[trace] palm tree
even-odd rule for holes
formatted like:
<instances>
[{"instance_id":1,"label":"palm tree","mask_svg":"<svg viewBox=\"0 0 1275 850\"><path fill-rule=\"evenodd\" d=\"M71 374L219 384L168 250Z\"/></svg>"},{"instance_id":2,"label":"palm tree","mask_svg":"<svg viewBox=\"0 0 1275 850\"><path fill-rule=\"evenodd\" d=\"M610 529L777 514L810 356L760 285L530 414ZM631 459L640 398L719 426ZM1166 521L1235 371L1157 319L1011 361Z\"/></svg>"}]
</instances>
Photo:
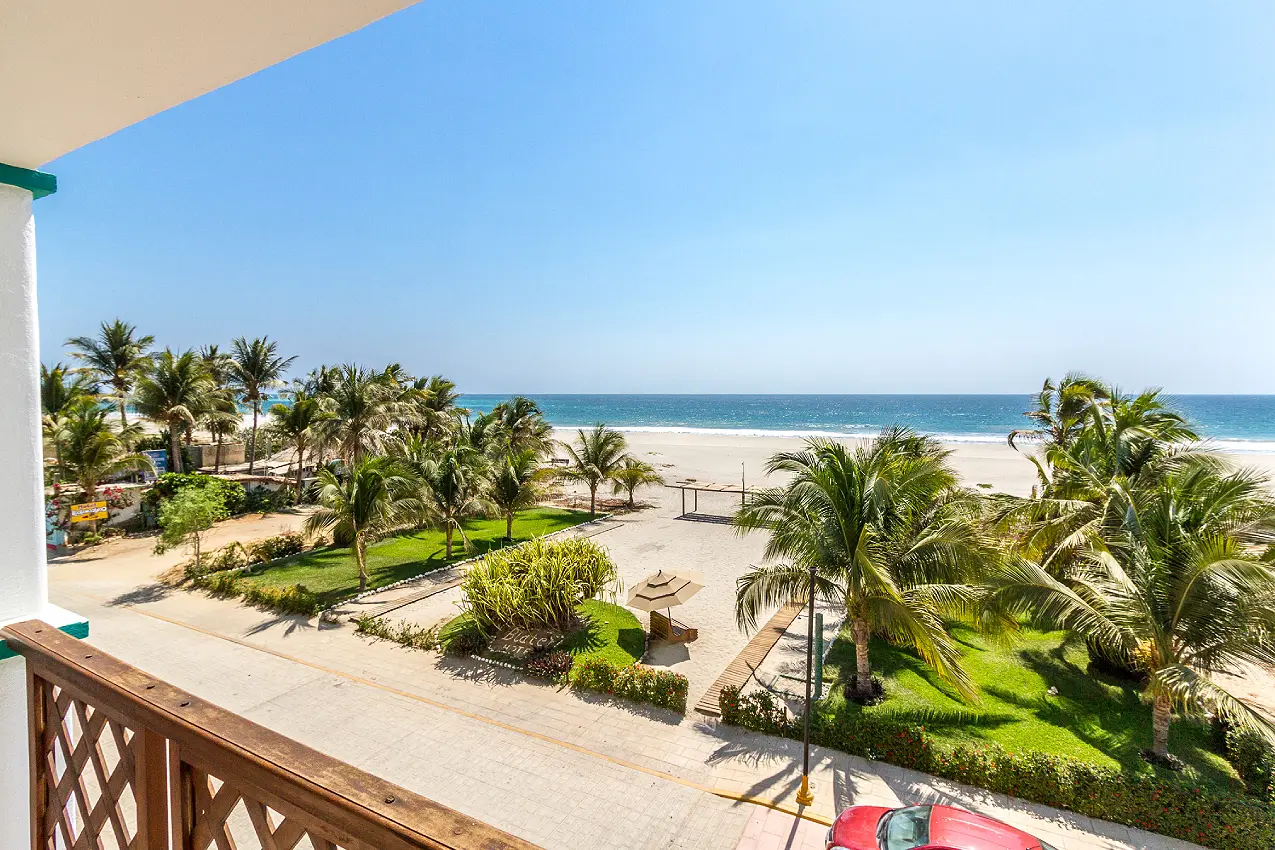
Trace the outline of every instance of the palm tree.
<instances>
[{"instance_id":1,"label":"palm tree","mask_svg":"<svg viewBox=\"0 0 1275 850\"><path fill-rule=\"evenodd\" d=\"M1069 576L1057 578L1039 564L1024 558L1012 560L990 582L989 604L999 611L1029 616L1046 628L1065 628L1082 635L1143 672L1152 709L1152 756L1167 762L1172 710L1213 710L1235 723L1275 735L1272 725L1210 678L1210 673L1241 663L1275 664L1275 571L1260 551L1275 542L1275 506L1262 475L1246 470L1234 471L1214 457L1190 456L1175 464L1163 477L1132 489L1119 522L1105 524L1102 535L1088 540Z\"/></svg>"},{"instance_id":2,"label":"palm tree","mask_svg":"<svg viewBox=\"0 0 1275 850\"><path fill-rule=\"evenodd\" d=\"M515 396L494 406L491 414L499 424L507 450L512 453L534 452L537 457L541 457L550 452L553 446L552 427L545 419L541 410L534 400L520 396Z\"/></svg>"},{"instance_id":3,"label":"palm tree","mask_svg":"<svg viewBox=\"0 0 1275 850\"><path fill-rule=\"evenodd\" d=\"M97 337L72 337L65 344L77 350L71 356L84 364L80 369L98 382L110 385L119 410L121 425L127 425L126 406L129 393L137 377L148 369L150 364L149 348L155 343L152 335L136 336L136 328L117 318L114 322L101 324Z\"/></svg>"},{"instance_id":4,"label":"palm tree","mask_svg":"<svg viewBox=\"0 0 1275 850\"><path fill-rule=\"evenodd\" d=\"M194 351L188 350L178 354L167 348L155 357L153 369L137 382L135 403L139 414L168 427L173 471L181 473L183 469L180 435L181 430L193 424L214 407L217 399L216 388L201 359Z\"/></svg>"},{"instance_id":5,"label":"palm tree","mask_svg":"<svg viewBox=\"0 0 1275 850\"><path fill-rule=\"evenodd\" d=\"M93 397L86 376L68 370L62 363L56 363L51 370L42 363L40 377L42 427L45 438L52 444L59 474L61 473L61 458L59 432L61 424L71 409L84 399Z\"/></svg>"},{"instance_id":6,"label":"palm tree","mask_svg":"<svg viewBox=\"0 0 1275 850\"><path fill-rule=\"evenodd\" d=\"M269 410L275 432L292 444L295 450L297 467L295 483L297 502L301 502L303 485L303 470L306 451L312 447L322 423L332 417L324 408L322 400L302 392L296 392L290 405L276 404Z\"/></svg>"},{"instance_id":7,"label":"palm tree","mask_svg":"<svg viewBox=\"0 0 1275 850\"><path fill-rule=\"evenodd\" d=\"M506 540L512 540L512 527L516 512L534 506L542 496L539 483L544 476L544 470L540 469L537 455L534 451L527 450L508 455L496 464L490 475L489 499L506 519Z\"/></svg>"},{"instance_id":8,"label":"palm tree","mask_svg":"<svg viewBox=\"0 0 1275 850\"><path fill-rule=\"evenodd\" d=\"M627 492L629 509L635 508L634 492L638 487L652 485L664 485L664 479L652 465L635 457L627 456L619 467L613 474L613 493Z\"/></svg>"},{"instance_id":9,"label":"palm tree","mask_svg":"<svg viewBox=\"0 0 1275 850\"><path fill-rule=\"evenodd\" d=\"M339 476L328 467L318 469L319 499L320 507L306 520L305 528L308 535L332 529L334 538L350 540L359 573L359 591L367 590L367 548L371 543L410 521L420 510L419 502L413 494L414 480L394 459L386 457L369 457L353 463L345 475Z\"/></svg>"},{"instance_id":10,"label":"palm tree","mask_svg":"<svg viewBox=\"0 0 1275 850\"><path fill-rule=\"evenodd\" d=\"M109 477L123 473L154 469L150 457L136 452L131 447L134 441L142 435L138 425L117 426L108 419L110 410L102 406L93 398L86 395L76 401L65 410L60 420L56 439L61 446L61 466L67 477L77 482L84 492L85 501L94 501L99 483Z\"/></svg>"},{"instance_id":11,"label":"palm tree","mask_svg":"<svg viewBox=\"0 0 1275 850\"><path fill-rule=\"evenodd\" d=\"M1106 398L1106 388L1098 381L1082 374L1068 373L1055 385L1050 377L1046 379L1041 390L1035 397L1036 407L1024 414L1037 425L1032 429L1018 429L1010 432L1008 440L1011 447L1017 448L1016 440L1024 438L1043 442L1049 446L1065 449L1072 437L1082 429L1091 408Z\"/></svg>"},{"instance_id":12,"label":"palm tree","mask_svg":"<svg viewBox=\"0 0 1275 850\"><path fill-rule=\"evenodd\" d=\"M470 413L467 409L458 407L456 403L460 395L456 390L456 384L440 375L436 375L424 378L419 378L411 383L410 388L416 391L414 403L416 421L413 430L428 440L440 440L454 430L460 417Z\"/></svg>"},{"instance_id":13,"label":"palm tree","mask_svg":"<svg viewBox=\"0 0 1275 850\"><path fill-rule=\"evenodd\" d=\"M412 416L411 407L401 401L398 387L391 383L384 372L377 372L352 364L345 364L334 370L328 410L331 414L322 427L323 438L336 446L338 452L345 462L352 464L367 454L384 451L391 428Z\"/></svg>"},{"instance_id":14,"label":"palm tree","mask_svg":"<svg viewBox=\"0 0 1275 850\"><path fill-rule=\"evenodd\" d=\"M766 474L785 473L793 477L786 487L762 491L736 513L735 523L741 534L763 529L769 533L765 557L784 562L755 568L737 580L736 618L742 628L754 627L761 610L794 598L809 598L813 571L816 597L843 607L852 626L857 661L856 690L865 697L871 693L870 636L875 632L913 647L935 671L969 697L974 693L969 679L958 664L959 654L944 627L944 615L972 611L976 595L968 583L978 576L989 553L968 494L958 489L956 476L940 443L898 427L888 429L868 445L853 449L830 440L808 440L805 451L777 453L766 463Z\"/></svg>"},{"instance_id":15,"label":"palm tree","mask_svg":"<svg viewBox=\"0 0 1275 850\"><path fill-rule=\"evenodd\" d=\"M427 454L429 444L418 442L409 446L408 453L413 459L412 463L419 480L421 499L421 517L430 523L441 525L445 531L446 558L452 558L454 532L459 531L466 549L470 546L461 522L465 517L485 512L491 505L484 492L486 465L482 454L463 444L445 448L435 454Z\"/></svg>"},{"instance_id":16,"label":"palm tree","mask_svg":"<svg viewBox=\"0 0 1275 850\"><path fill-rule=\"evenodd\" d=\"M249 452L249 475L254 471L256 456L256 440L261 403L267 391L281 385L283 375L296 358L278 355L278 344L265 337L257 338L249 341L242 336L233 341L233 359L230 375L230 382L239 392L243 400L251 405L253 416Z\"/></svg>"},{"instance_id":17,"label":"palm tree","mask_svg":"<svg viewBox=\"0 0 1275 850\"><path fill-rule=\"evenodd\" d=\"M627 456L627 444L623 435L599 422L590 432L579 428L575 444L562 443L569 456L569 466L557 472L559 477L583 483L588 487L590 494L590 514L596 516L596 495L598 487L605 482L611 480Z\"/></svg>"}]
</instances>

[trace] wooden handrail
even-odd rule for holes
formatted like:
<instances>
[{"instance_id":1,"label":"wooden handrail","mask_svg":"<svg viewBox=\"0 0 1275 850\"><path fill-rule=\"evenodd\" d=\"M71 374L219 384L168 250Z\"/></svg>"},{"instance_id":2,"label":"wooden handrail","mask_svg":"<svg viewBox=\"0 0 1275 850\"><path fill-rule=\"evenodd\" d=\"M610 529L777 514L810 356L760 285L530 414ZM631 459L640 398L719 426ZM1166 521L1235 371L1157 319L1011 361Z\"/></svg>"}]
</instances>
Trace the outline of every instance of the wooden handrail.
<instances>
[{"instance_id":1,"label":"wooden handrail","mask_svg":"<svg viewBox=\"0 0 1275 850\"><path fill-rule=\"evenodd\" d=\"M77 701L143 737L138 752L167 741L169 810L162 816L172 818L174 847L199 846L200 842L175 836L210 829L196 822L210 810L208 775L233 786L246 802L260 803L292 822L288 829L308 831L317 846L339 846L353 850L521 850L535 846L306 746L162 681L36 619L6 626L0 634L27 661L31 703L33 785L44 775L44 788L33 788L33 814L43 821L47 807L72 804L64 797L56 800L52 762L40 758L50 747L71 749L65 741L50 745L63 726L59 712L56 729L45 729L54 692L45 682ZM154 761L137 767L139 776L150 770L151 793L132 788L139 803L138 819L157 817L143 803L163 798L154 796L157 767ZM49 830L43 822L36 824L33 847L44 848ZM138 832L159 835L153 824L137 823ZM89 755L82 757L77 769L89 772ZM153 841L141 845L160 850Z\"/></svg>"}]
</instances>

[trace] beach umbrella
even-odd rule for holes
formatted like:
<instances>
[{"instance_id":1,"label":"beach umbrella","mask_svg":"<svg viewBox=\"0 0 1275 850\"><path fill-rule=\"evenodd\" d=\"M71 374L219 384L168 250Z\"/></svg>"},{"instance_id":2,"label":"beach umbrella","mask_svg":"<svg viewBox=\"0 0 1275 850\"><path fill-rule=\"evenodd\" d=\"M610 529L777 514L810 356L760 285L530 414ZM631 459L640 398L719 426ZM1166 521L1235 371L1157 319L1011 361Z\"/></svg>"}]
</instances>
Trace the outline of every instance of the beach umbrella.
<instances>
[{"instance_id":1,"label":"beach umbrella","mask_svg":"<svg viewBox=\"0 0 1275 850\"><path fill-rule=\"evenodd\" d=\"M633 587L629 594L627 603L629 607L646 612L651 612L683 604L704 587L703 578L699 573L684 570L675 572L660 570Z\"/></svg>"}]
</instances>

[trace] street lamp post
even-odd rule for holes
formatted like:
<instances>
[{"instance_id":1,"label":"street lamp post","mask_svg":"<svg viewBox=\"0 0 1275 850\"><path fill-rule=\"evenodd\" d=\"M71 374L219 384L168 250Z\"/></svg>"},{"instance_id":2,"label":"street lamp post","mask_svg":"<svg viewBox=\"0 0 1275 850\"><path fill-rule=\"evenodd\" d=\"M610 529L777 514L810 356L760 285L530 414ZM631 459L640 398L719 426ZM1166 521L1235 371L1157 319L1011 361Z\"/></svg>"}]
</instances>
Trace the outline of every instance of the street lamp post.
<instances>
[{"instance_id":1,"label":"street lamp post","mask_svg":"<svg viewBox=\"0 0 1275 850\"><path fill-rule=\"evenodd\" d=\"M802 806L809 806L815 801L809 785L810 748L810 721L812 710L812 687L813 665L815 584L816 577L814 564L810 569L806 682L803 743L803 767L801 787L796 797L797 803Z\"/></svg>"}]
</instances>

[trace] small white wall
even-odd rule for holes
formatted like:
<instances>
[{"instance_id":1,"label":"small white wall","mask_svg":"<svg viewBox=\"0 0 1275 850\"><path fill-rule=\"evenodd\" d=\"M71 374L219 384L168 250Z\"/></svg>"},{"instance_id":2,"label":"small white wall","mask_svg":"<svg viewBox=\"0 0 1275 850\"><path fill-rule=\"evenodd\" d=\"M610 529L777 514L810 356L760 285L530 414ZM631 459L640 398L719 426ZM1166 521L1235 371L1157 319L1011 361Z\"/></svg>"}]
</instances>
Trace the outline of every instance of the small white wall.
<instances>
[{"instance_id":1,"label":"small white wall","mask_svg":"<svg viewBox=\"0 0 1275 850\"><path fill-rule=\"evenodd\" d=\"M42 460L38 374L38 328L36 307L35 238L31 192L0 184L0 473L4 477L0 492L0 623L41 615L47 606ZM0 848L29 846L29 806L25 671L21 658L0 660L0 782Z\"/></svg>"}]
</instances>

